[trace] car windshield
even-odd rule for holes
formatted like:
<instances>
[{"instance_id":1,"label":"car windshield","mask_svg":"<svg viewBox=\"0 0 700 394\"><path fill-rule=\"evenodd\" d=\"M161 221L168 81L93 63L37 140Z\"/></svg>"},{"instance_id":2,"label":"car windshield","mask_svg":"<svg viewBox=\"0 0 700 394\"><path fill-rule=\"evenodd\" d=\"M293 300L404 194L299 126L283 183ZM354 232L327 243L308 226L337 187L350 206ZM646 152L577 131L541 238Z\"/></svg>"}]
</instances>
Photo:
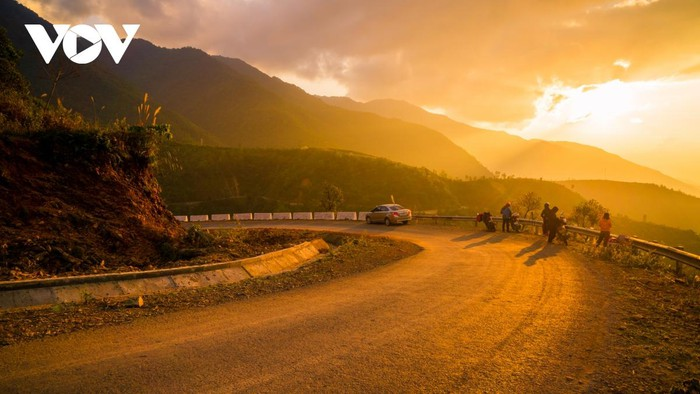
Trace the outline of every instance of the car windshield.
<instances>
[{"instance_id":1,"label":"car windshield","mask_svg":"<svg viewBox=\"0 0 700 394\"><path fill-rule=\"evenodd\" d=\"M394 205L390 206L390 208L392 211L396 211L404 209L402 206L398 205Z\"/></svg>"}]
</instances>

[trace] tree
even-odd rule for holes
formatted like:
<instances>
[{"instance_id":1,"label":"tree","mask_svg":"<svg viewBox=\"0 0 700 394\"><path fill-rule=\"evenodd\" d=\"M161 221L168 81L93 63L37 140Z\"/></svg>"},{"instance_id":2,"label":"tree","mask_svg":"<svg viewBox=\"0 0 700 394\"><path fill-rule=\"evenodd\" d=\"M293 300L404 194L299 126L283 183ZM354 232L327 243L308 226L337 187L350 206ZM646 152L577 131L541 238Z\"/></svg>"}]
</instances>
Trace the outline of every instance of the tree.
<instances>
[{"instance_id":1,"label":"tree","mask_svg":"<svg viewBox=\"0 0 700 394\"><path fill-rule=\"evenodd\" d=\"M590 227L594 226L596 222L600 217L606 210L601 204L594 199L583 202L575 206L573 218L576 223L583 227ZM590 226L586 225L590 222Z\"/></svg>"},{"instance_id":2,"label":"tree","mask_svg":"<svg viewBox=\"0 0 700 394\"><path fill-rule=\"evenodd\" d=\"M535 210L541 206L542 198L534 192L530 191L520 196L516 201L516 206L520 209L525 210L523 217L527 217L528 213Z\"/></svg>"},{"instance_id":3,"label":"tree","mask_svg":"<svg viewBox=\"0 0 700 394\"><path fill-rule=\"evenodd\" d=\"M325 183L323 187L321 199L320 203L322 208L327 211L331 211L336 212L340 204L344 203L344 197L341 189L338 187L329 183Z\"/></svg>"}]
</instances>

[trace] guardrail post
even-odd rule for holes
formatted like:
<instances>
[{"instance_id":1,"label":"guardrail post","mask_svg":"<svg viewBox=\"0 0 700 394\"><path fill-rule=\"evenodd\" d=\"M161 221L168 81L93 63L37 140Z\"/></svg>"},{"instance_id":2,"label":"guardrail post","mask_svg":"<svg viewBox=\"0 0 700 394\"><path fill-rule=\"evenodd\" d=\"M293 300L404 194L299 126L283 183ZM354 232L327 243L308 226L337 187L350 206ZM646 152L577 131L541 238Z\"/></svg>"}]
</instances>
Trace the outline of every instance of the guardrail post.
<instances>
[{"instance_id":1,"label":"guardrail post","mask_svg":"<svg viewBox=\"0 0 700 394\"><path fill-rule=\"evenodd\" d=\"M683 264L679 261L675 261L676 267L675 272L676 276L681 277L683 274ZM684 247L682 246L676 246L676 249L683 250L684 250Z\"/></svg>"}]
</instances>

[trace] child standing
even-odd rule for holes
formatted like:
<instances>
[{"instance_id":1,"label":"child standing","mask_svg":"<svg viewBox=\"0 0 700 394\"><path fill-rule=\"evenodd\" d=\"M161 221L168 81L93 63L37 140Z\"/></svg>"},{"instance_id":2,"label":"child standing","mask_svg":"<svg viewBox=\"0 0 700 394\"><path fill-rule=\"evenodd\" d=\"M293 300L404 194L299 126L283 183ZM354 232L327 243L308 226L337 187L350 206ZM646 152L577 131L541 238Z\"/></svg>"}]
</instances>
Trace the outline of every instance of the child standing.
<instances>
[{"instance_id":1,"label":"child standing","mask_svg":"<svg viewBox=\"0 0 700 394\"><path fill-rule=\"evenodd\" d=\"M610 236L610 232L612 227L612 222L609 213L605 212L599 222L600 234L596 243L596 247L598 247L602 241L604 247L607 247Z\"/></svg>"}]
</instances>

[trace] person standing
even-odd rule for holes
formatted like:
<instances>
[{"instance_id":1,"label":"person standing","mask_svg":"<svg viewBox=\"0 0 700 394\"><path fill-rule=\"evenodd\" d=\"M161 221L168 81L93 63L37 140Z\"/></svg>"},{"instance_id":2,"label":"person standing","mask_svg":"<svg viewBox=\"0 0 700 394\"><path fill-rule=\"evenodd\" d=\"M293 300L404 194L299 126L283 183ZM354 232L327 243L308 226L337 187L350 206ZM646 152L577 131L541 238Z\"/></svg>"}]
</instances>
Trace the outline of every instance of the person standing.
<instances>
[{"instance_id":1,"label":"person standing","mask_svg":"<svg viewBox=\"0 0 700 394\"><path fill-rule=\"evenodd\" d=\"M612 226L612 222L610 216L608 212L605 212L599 222L600 232L596 243L596 247L598 247L602 241L604 247L607 247L610 236Z\"/></svg>"},{"instance_id":2,"label":"person standing","mask_svg":"<svg viewBox=\"0 0 700 394\"><path fill-rule=\"evenodd\" d=\"M512 214L510 201L509 203L508 201L502 208L500 212L502 215L502 231L505 232L510 232L510 222Z\"/></svg>"},{"instance_id":3,"label":"person standing","mask_svg":"<svg viewBox=\"0 0 700 394\"><path fill-rule=\"evenodd\" d=\"M542 223L542 227L543 235L547 236L548 234L549 226L548 228L547 221L549 216L550 210L550 206L548 202L544 203L544 208L541 213Z\"/></svg>"},{"instance_id":4,"label":"person standing","mask_svg":"<svg viewBox=\"0 0 700 394\"><path fill-rule=\"evenodd\" d=\"M554 206L548 213L547 219L546 219L548 231L548 243L552 243L557 234L558 229L561 224L561 222L557 215L559 208Z\"/></svg>"}]
</instances>

